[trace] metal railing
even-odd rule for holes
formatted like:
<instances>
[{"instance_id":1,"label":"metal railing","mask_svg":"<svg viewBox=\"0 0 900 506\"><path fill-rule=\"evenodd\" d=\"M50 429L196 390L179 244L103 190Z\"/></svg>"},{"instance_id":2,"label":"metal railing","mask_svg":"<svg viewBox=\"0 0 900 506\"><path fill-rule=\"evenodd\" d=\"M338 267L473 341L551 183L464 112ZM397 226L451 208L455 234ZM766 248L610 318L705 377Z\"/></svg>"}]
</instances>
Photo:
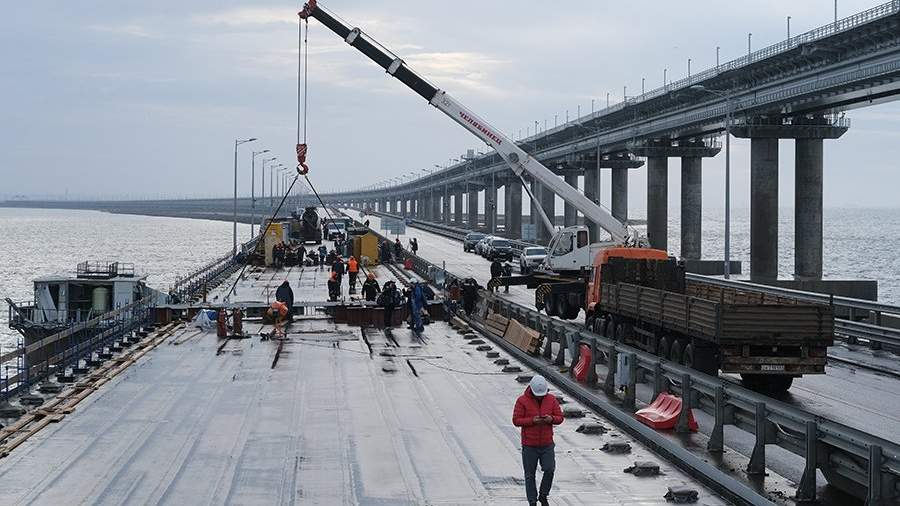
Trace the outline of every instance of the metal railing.
<instances>
[{"instance_id":1,"label":"metal railing","mask_svg":"<svg viewBox=\"0 0 900 506\"><path fill-rule=\"evenodd\" d=\"M71 326L61 331L28 344L21 342L12 351L0 355L0 366L4 373L0 378L0 392L4 398L28 390L33 384L42 381L54 372L62 371L67 367L77 365L80 360L90 358L92 354L113 341L151 321L153 298L148 297L127 305L122 306L82 323ZM9 367L13 360L18 365ZM10 369L16 370L15 374L9 374Z\"/></svg>"},{"instance_id":2,"label":"metal railing","mask_svg":"<svg viewBox=\"0 0 900 506\"><path fill-rule=\"evenodd\" d=\"M215 283L234 273L242 264L241 257L230 252L225 255L215 259L176 281L169 293L170 302L181 302L191 299L204 290L210 288ZM259 237L246 242L241 245L241 251L246 255L256 247Z\"/></svg>"},{"instance_id":3,"label":"metal railing","mask_svg":"<svg viewBox=\"0 0 900 506\"><path fill-rule=\"evenodd\" d=\"M596 334L577 324L556 319L520 305L482 291L482 295L497 312L541 333L547 338L542 359L553 359L553 342L558 344L554 364L566 365L565 351L570 340L590 346L593 363L589 364L588 387L575 383L567 376L546 367L548 363L507 346L517 357L559 379L582 401L597 394L589 388L597 383L596 361L604 352L607 364L616 364L618 354L627 355L632 365L627 378L619 379L626 387L618 419L626 423L637 406L636 386L641 377L652 381L653 398L661 392L668 391L681 395L684 405L678 427L686 428L689 409L699 409L714 416L714 425L710 431L708 451L718 453L725 449L724 426L730 425L754 435L755 442L748 466L748 474L765 473L765 446L774 444L804 459L804 470L797 491L797 498L807 501L816 499L816 471L821 470L829 483L849 493L863 496L871 505L894 504L900 497L900 445L751 391L722 378L708 375ZM417 274L430 281L463 279L418 256L408 256ZM658 435L651 441L670 455L688 459L679 443ZM616 391L616 366L610 366L602 383L608 394ZM643 431L645 437L652 437L652 432Z\"/></svg>"}]
</instances>

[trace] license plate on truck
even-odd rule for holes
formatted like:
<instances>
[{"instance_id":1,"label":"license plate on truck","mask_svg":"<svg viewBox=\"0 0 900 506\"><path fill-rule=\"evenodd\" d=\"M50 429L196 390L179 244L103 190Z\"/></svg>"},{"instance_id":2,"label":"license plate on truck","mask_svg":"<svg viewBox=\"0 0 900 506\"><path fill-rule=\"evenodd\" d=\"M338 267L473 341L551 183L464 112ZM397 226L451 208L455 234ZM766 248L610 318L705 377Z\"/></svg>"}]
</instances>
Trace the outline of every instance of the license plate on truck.
<instances>
[{"instance_id":1,"label":"license plate on truck","mask_svg":"<svg viewBox=\"0 0 900 506\"><path fill-rule=\"evenodd\" d=\"M761 367L761 371L783 371L785 370L785 366L780 364L774 364L776 365L768 364L764 364L759 367Z\"/></svg>"}]
</instances>

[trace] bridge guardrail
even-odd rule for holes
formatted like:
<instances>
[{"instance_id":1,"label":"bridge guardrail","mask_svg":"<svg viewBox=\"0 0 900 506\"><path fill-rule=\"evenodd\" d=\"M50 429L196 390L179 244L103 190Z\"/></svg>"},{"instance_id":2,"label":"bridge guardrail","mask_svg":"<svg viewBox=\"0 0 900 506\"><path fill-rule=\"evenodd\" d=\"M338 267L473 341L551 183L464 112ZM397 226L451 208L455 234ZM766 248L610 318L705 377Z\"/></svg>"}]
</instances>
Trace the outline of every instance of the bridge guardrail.
<instances>
[{"instance_id":1,"label":"bridge guardrail","mask_svg":"<svg viewBox=\"0 0 900 506\"><path fill-rule=\"evenodd\" d=\"M588 386L598 385L596 362L603 351L607 364L615 364L620 353L629 356L634 367L625 379L626 388L621 409L630 414L637 406L636 384L652 380L653 397L666 389L682 395L685 413L692 407L713 415L714 421L707 449L711 452L722 452L725 444L724 426L731 425L754 435L755 442L747 470L749 474L765 472L765 446L774 444L804 459L804 471L797 490L797 499L808 501L816 499L816 471L820 469L833 486L864 499L871 505L894 504L900 497L900 445L746 389L725 379L708 375L626 345L592 332L582 326L553 318L521 305L481 291L483 296L496 311L544 334L547 338L542 359L553 359L552 343L558 344L554 365L565 365L565 351L570 340L590 346L593 363L589 365ZM410 256L415 272L426 279L435 280L435 272L443 272L444 280L463 279L418 256ZM609 367L602 386L609 393L615 393L616 367ZM678 444L661 437L655 443L666 449ZM581 395L592 395L590 388L578 386ZM537 358L518 353L519 358L534 362ZM687 418L685 414L680 424L686 426ZM549 374L562 374L548 369Z\"/></svg>"},{"instance_id":2,"label":"bridge guardrail","mask_svg":"<svg viewBox=\"0 0 900 506\"><path fill-rule=\"evenodd\" d=\"M238 256L230 252L211 261L202 267L177 280L169 292L170 298L174 297L181 301L192 298L213 280L227 274L231 274L241 263ZM260 237L256 237L242 244L240 250L245 254L254 248Z\"/></svg>"}]
</instances>

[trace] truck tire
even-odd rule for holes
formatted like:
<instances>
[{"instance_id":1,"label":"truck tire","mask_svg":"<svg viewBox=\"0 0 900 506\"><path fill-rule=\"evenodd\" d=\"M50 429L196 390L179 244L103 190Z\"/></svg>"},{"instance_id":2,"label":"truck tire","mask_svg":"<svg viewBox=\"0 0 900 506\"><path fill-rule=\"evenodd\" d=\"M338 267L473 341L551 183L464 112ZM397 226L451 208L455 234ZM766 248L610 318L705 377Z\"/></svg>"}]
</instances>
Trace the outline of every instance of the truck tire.
<instances>
[{"instance_id":1,"label":"truck tire","mask_svg":"<svg viewBox=\"0 0 900 506\"><path fill-rule=\"evenodd\" d=\"M566 297L560 297L563 301L563 307L564 311L561 312L562 319L571 320L577 319L581 308L577 305L569 304Z\"/></svg>"},{"instance_id":2,"label":"truck tire","mask_svg":"<svg viewBox=\"0 0 900 506\"><path fill-rule=\"evenodd\" d=\"M695 362L694 347L692 343L688 343L684 348L682 355L682 365L690 368L694 368Z\"/></svg>"},{"instance_id":3,"label":"truck tire","mask_svg":"<svg viewBox=\"0 0 900 506\"><path fill-rule=\"evenodd\" d=\"M659 338L657 348L657 356L664 359L668 359L669 357L671 342L670 338L667 336L663 336Z\"/></svg>"},{"instance_id":4,"label":"truck tire","mask_svg":"<svg viewBox=\"0 0 900 506\"><path fill-rule=\"evenodd\" d=\"M544 299L544 303L546 312L548 316L558 316L558 303L556 295L551 294Z\"/></svg>"},{"instance_id":5,"label":"truck tire","mask_svg":"<svg viewBox=\"0 0 900 506\"><path fill-rule=\"evenodd\" d=\"M682 340L678 339L673 342L670 351L670 355L669 357L671 361L678 364L682 364L683 355L685 344Z\"/></svg>"}]
</instances>

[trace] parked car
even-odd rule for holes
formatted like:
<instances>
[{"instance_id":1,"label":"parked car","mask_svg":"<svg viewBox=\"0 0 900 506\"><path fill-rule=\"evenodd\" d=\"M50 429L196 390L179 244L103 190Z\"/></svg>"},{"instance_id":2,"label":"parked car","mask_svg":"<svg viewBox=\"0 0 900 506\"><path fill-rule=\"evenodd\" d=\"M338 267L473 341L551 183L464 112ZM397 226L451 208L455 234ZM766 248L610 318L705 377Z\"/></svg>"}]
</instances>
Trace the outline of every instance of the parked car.
<instances>
[{"instance_id":1,"label":"parked car","mask_svg":"<svg viewBox=\"0 0 900 506\"><path fill-rule=\"evenodd\" d=\"M495 237L488 242L486 247L487 251L486 257L490 260L511 260L513 253L512 246L509 240L503 238Z\"/></svg>"},{"instance_id":2,"label":"parked car","mask_svg":"<svg viewBox=\"0 0 900 506\"><path fill-rule=\"evenodd\" d=\"M474 232L466 235L463 242L463 248L464 252L474 251L475 246L477 242L484 238L486 234Z\"/></svg>"},{"instance_id":3,"label":"parked car","mask_svg":"<svg viewBox=\"0 0 900 506\"><path fill-rule=\"evenodd\" d=\"M477 242L474 248L474 252L484 257L486 256L486 248L487 244L494 236L487 235Z\"/></svg>"},{"instance_id":4,"label":"parked car","mask_svg":"<svg viewBox=\"0 0 900 506\"><path fill-rule=\"evenodd\" d=\"M328 221L325 226L324 239L329 240L333 240L339 236L346 236L346 223L339 221L333 221L335 222Z\"/></svg>"},{"instance_id":5,"label":"parked car","mask_svg":"<svg viewBox=\"0 0 900 506\"><path fill-rule=\"evenodd\" d=\"M526 274L530 272L544 261L547 253L546 248L542 247L525 247L519 257L520 274Z\"/></svg>"}]
</instances>

